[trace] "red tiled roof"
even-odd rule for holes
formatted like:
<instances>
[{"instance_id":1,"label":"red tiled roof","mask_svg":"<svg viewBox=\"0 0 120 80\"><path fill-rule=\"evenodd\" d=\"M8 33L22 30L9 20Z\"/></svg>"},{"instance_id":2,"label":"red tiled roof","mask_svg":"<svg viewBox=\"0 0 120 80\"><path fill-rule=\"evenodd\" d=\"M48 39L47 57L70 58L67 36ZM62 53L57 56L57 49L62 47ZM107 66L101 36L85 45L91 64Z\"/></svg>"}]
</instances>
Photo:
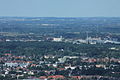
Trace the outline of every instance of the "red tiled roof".
<instances>
[{"instance_id":1,"label":"red tiled roof","mask_svg":"<svg viewBox=\"0 0 120 80\"><path fill-rule=\"evenodd\" d=\"M11 54L7 53L3 55L9 56L7 55L13 55Z\"/></svg>"},{"instance_id":2,"label":"red tiled roof","mask_svg":"<svg viewBox=\"0 0 120 80\"><path fill-rule=\"evenodd\" d=\"M48 78L55 78L53 79L62 78L66 78L64 76L60 75L56 75L54 76L48 76Z\"/></svg>"},{"instance_id":3,"label":"red tiled roof","mask_svg":"<svg viewBox=\"0 0 120 80\"><path fill-rule=\"evenodd\" d=\"M64 68L57 68L60 70L64 70Z\"/></svg>"},{"instance_id":4,"label":"red tiled roof","mask_svg":"<svg viewBox=\"0 0 120 80\"><path fill-rule=\"evenodd\" d=\"M48 77L44 76L40 76L39 79L46 79Z\"/></svg>"},{"instance_id":5,"label":"red tiled roof","mask_svg":"<svg viewBox=\"0 0 120 80\"><path fill-rule=\"evenodd\" d=\"M82 77L80 76L71 76L71 78L81 79L80 78Z\"/></svg>"}]
</instances>

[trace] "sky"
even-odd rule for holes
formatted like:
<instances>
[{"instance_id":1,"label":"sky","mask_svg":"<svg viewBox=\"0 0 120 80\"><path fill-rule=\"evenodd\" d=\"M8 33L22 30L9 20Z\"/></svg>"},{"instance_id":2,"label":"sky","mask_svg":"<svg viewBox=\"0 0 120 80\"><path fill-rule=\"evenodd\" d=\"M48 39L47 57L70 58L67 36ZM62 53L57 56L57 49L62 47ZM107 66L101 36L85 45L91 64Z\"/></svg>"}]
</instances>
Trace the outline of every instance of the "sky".
<instances>
[{"instance_id":1,"label":"sky","mask_svg":"<svg viewBox=\"0 0 120 80\"><path fill-rule=\"evenodd\" d=\"M15 16L22 17L20 16L25 17L120 17L120 0L0 0L0 16Z\"/></svg>"}]
</instances>

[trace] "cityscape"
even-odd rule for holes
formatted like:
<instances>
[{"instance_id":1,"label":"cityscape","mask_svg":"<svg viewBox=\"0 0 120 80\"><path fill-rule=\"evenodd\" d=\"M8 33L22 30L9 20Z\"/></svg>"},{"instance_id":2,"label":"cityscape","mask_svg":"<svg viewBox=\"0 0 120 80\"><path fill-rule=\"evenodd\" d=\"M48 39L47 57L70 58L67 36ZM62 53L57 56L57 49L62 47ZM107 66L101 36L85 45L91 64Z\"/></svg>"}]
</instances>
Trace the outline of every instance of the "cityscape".
<instances>
[{"instance_id":1,"label":"cityscape","mask_svg":"<svg viewBox=\"0 0 120 80\"><path fill-rule=\"evenodd\" d=\"M120 80L120 0L0 0L0 80Z\"/></svg>"},{"instance_id":2,"label":"cityscape","mask_svg":"<svg viewBox=\"0 0 120 80\"><path fill-rule=\"evenodd\" d=\"M120 78L120 36L119 31L115 33L111 26L109 27L109 25L113 25L113 29L114 27L114 26L118 25L120 18L109 18L111 19L105 18L33 18L21 17L23 18L15 17L1 17L0 20L1 29L0 36L0 79L3 80L119 80ZM84 25L82 24L84 23L75 23L82 20L85 22L84 24L88 26L92 25L93 31L91 31L91 29L86 29L90 27L83 26L85 27L80 27ZM69 23L69 21L77 24L74 26L78 29L74 31L74 28L69 28L74 25ZM106 24L107 20L111 20L112 21L108 24ZM28 25L31 26L26 28L26 27L28 23L33 23ZM88 22L93 20L94 24ZM58 20L53 25L52 22ZM16 27L20 25L24 26L22 27ZM106 31L106 28L104 28L106 25L108 26ZM44 28L44 32L40 30ZM79 29L84 29L80 32ZM120 29L119 27L118 26L117 30ZM40 24L38 26L38 23L42 23ZM112 29L108 31L109 28ZM99 23L95 22L99 21ZM114 23L115 21L116 23L115 25ZM102 27L98 27L101 26L102 23ZM62 21L62 24L58 24L61 23ZM65 26L68 25L70 26ZM58 30L59 27L59 32Z\"/></svg>"}]
</instances>

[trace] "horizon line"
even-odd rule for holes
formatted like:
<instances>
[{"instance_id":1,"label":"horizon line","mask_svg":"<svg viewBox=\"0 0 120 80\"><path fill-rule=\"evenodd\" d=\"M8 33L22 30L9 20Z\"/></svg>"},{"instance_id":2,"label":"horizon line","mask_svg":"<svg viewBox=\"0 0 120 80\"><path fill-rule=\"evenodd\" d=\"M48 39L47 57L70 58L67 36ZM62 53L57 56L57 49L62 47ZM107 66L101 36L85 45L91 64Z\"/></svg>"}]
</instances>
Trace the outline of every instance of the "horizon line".
<instances>
[{"instance_id":1,"label":"horizon line","mask_svg":"<svg viewBox=\"0 0 120 80\"><path fill-rule=\"evenodd\" d=\"M78 16L79 17L75 16L0 16L1 17L29 17L33 18L31 17L36 18L34 17L38 18L36 17L41 18L39 17L44 18L119 18L120 16L80 16L82 17Z\"/></svg>"}]
</instances>

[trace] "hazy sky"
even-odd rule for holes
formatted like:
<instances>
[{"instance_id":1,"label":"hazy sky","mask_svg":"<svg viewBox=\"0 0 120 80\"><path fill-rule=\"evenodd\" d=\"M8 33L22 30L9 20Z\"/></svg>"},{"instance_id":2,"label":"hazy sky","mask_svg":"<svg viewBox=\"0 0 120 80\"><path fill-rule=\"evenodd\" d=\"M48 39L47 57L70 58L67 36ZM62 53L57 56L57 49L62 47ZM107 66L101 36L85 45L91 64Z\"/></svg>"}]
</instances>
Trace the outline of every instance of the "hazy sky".
<instances>
[{"instance_id":1,"label":"hazy sky","mask_svg":"<svg viewBox=\"0 0 120 80\"><path fill-rule=\"evenodd\" d=\"M108 16L112 17L116 17L119 16L120 18L120 0L0 0L0 16L23 16L40 17L110 17Z\"/></svg>"}]
</instances>

